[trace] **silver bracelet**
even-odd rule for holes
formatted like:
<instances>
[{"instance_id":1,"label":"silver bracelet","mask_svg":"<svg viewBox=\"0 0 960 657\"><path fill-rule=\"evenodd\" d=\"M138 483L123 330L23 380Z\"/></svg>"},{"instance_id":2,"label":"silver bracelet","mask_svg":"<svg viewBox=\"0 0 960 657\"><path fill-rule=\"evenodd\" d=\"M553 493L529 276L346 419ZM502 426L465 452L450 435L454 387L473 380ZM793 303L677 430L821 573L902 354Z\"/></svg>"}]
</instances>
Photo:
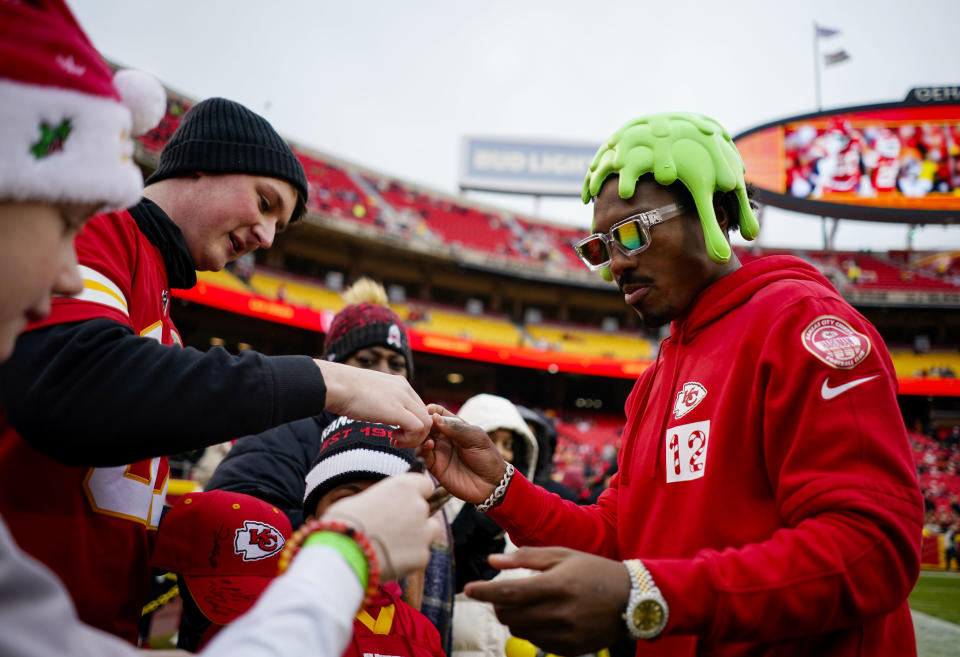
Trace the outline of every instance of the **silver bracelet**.
<instances>
[{"instance_id":1,"label":"silver bracelet","mask_svg":"<svg viewBox=\"0 0 960 657\"><path fill-rule=\"evenodd\" d=\"M515 470L514 466L509 461L506 465L504 474L494 491L483 503L476 505L476 510L485 513L492 508L500 503L505 495Z\"/></svg>"}]
</instances>

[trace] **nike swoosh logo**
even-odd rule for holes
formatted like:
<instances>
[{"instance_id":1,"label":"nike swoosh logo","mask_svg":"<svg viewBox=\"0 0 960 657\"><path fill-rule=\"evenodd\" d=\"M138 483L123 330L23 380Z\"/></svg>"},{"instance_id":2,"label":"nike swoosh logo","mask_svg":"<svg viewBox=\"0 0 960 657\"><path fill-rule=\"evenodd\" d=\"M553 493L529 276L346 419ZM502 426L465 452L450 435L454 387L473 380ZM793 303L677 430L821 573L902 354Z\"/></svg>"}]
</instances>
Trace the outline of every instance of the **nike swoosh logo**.
<instances>
[{"instance_id":1,"label":"nike swoosh logo","mask_svg":"<svg viewBox=\"0 0 960 657\"><path fill-rule=\"evenodd\" d=\"M824 400L830 400L855 387L879 377L881 375L877 374L872 376L853 380L835 387L829 387L829 377L824 380L821 389L821 395Z\"/></svg>"}]
</instances>

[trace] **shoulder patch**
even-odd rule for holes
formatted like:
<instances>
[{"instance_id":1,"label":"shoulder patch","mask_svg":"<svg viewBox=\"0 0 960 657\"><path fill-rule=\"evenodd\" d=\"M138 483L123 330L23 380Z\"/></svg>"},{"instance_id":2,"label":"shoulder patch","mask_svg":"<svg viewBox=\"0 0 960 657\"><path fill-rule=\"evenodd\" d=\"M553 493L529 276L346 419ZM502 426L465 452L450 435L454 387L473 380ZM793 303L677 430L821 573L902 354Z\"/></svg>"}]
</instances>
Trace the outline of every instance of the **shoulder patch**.
<instances>
[{"instance_id":1,"label":"shoulder patch","mask_svg":"<svg viewBox=\"0 0 960 657\"><path fill-rule=\"evenodd\" d=\"M826 315L816 318L801 332L801 340L805 349L828 366L838 369L851 369L864 360L871 352L871 343L867 336L854 330L848 323L838 317Z\"/></svg>"}]
</instances>

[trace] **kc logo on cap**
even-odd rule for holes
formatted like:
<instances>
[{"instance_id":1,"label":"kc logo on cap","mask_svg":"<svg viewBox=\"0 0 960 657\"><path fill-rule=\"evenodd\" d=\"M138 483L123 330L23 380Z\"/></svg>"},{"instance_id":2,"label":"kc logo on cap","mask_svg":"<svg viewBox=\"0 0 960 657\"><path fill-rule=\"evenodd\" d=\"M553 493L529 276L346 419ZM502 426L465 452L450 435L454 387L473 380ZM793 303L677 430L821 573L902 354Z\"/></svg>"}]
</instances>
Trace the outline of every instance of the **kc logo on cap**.
<instances>
[{"instance_id":1,"label":"kc logo on cap","mask_svg":"<svg viewBox=\"0 0 960 657\"><path fill-rule=\"evenodd\" d=\"M243 527L235 531L234 550L236 554L241 555L244 561L257 561L271 556L279 552L285 545L284 537L276 528L266 523L248 520L244 522Z\"/></svg>"},{"instance_id":2,"label":"kc logo on cap","mask_svg":"<svg viewBox=\"0 0 960 657\"><path fill-rule=\"evenodd\" d=\"M186 495L171 508L161 521L151 560L153 566L179 574L198 608L207 619L219 624L227 624L250 608L277 573L277 561L287 539L292 532L288 517L274 505L247 495L225 491L214 490Z\"/></svg>"}]
</instances>

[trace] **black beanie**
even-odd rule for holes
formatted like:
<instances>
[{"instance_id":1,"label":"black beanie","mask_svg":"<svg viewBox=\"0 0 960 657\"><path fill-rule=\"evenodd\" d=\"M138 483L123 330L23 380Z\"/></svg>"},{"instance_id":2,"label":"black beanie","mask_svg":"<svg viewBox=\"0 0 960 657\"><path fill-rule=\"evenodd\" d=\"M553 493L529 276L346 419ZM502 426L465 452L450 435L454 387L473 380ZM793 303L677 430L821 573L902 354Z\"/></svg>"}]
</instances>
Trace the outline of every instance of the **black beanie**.
<instances>
[{"instance_id":1,"label":"black beanie","mask_svg":"<svg viewBox=\"0 0 960 657\"><path fill-rule=\"evenodd\" d=\"M162 150L157 170L146 180L146 184L199 172L218 173L236 173L271 177L289 182L296 190L299 198L291 220L295 220L303 213L308 195L307 183L303 167L289 146L273 128L267 120L240 104L223 98L210 98L194 105L185 115L180 125Z\"/></svg>"},{"instance_id":2,"label":"black beanie","mask_svg":"<svg viewBox=\"0 0 960 657\"><path fill-rule=\"evenodd\" d=\"M380 424L364 422L341 416L323 429L320 450L305 478L305 487L303 511L304 518L313 514L320 499L326 493L339 485L361 481L376 481L409 471L416 460L414 449L393 447L390 443L390 435L395 427Z\"/></svg>"}]
</instances>

